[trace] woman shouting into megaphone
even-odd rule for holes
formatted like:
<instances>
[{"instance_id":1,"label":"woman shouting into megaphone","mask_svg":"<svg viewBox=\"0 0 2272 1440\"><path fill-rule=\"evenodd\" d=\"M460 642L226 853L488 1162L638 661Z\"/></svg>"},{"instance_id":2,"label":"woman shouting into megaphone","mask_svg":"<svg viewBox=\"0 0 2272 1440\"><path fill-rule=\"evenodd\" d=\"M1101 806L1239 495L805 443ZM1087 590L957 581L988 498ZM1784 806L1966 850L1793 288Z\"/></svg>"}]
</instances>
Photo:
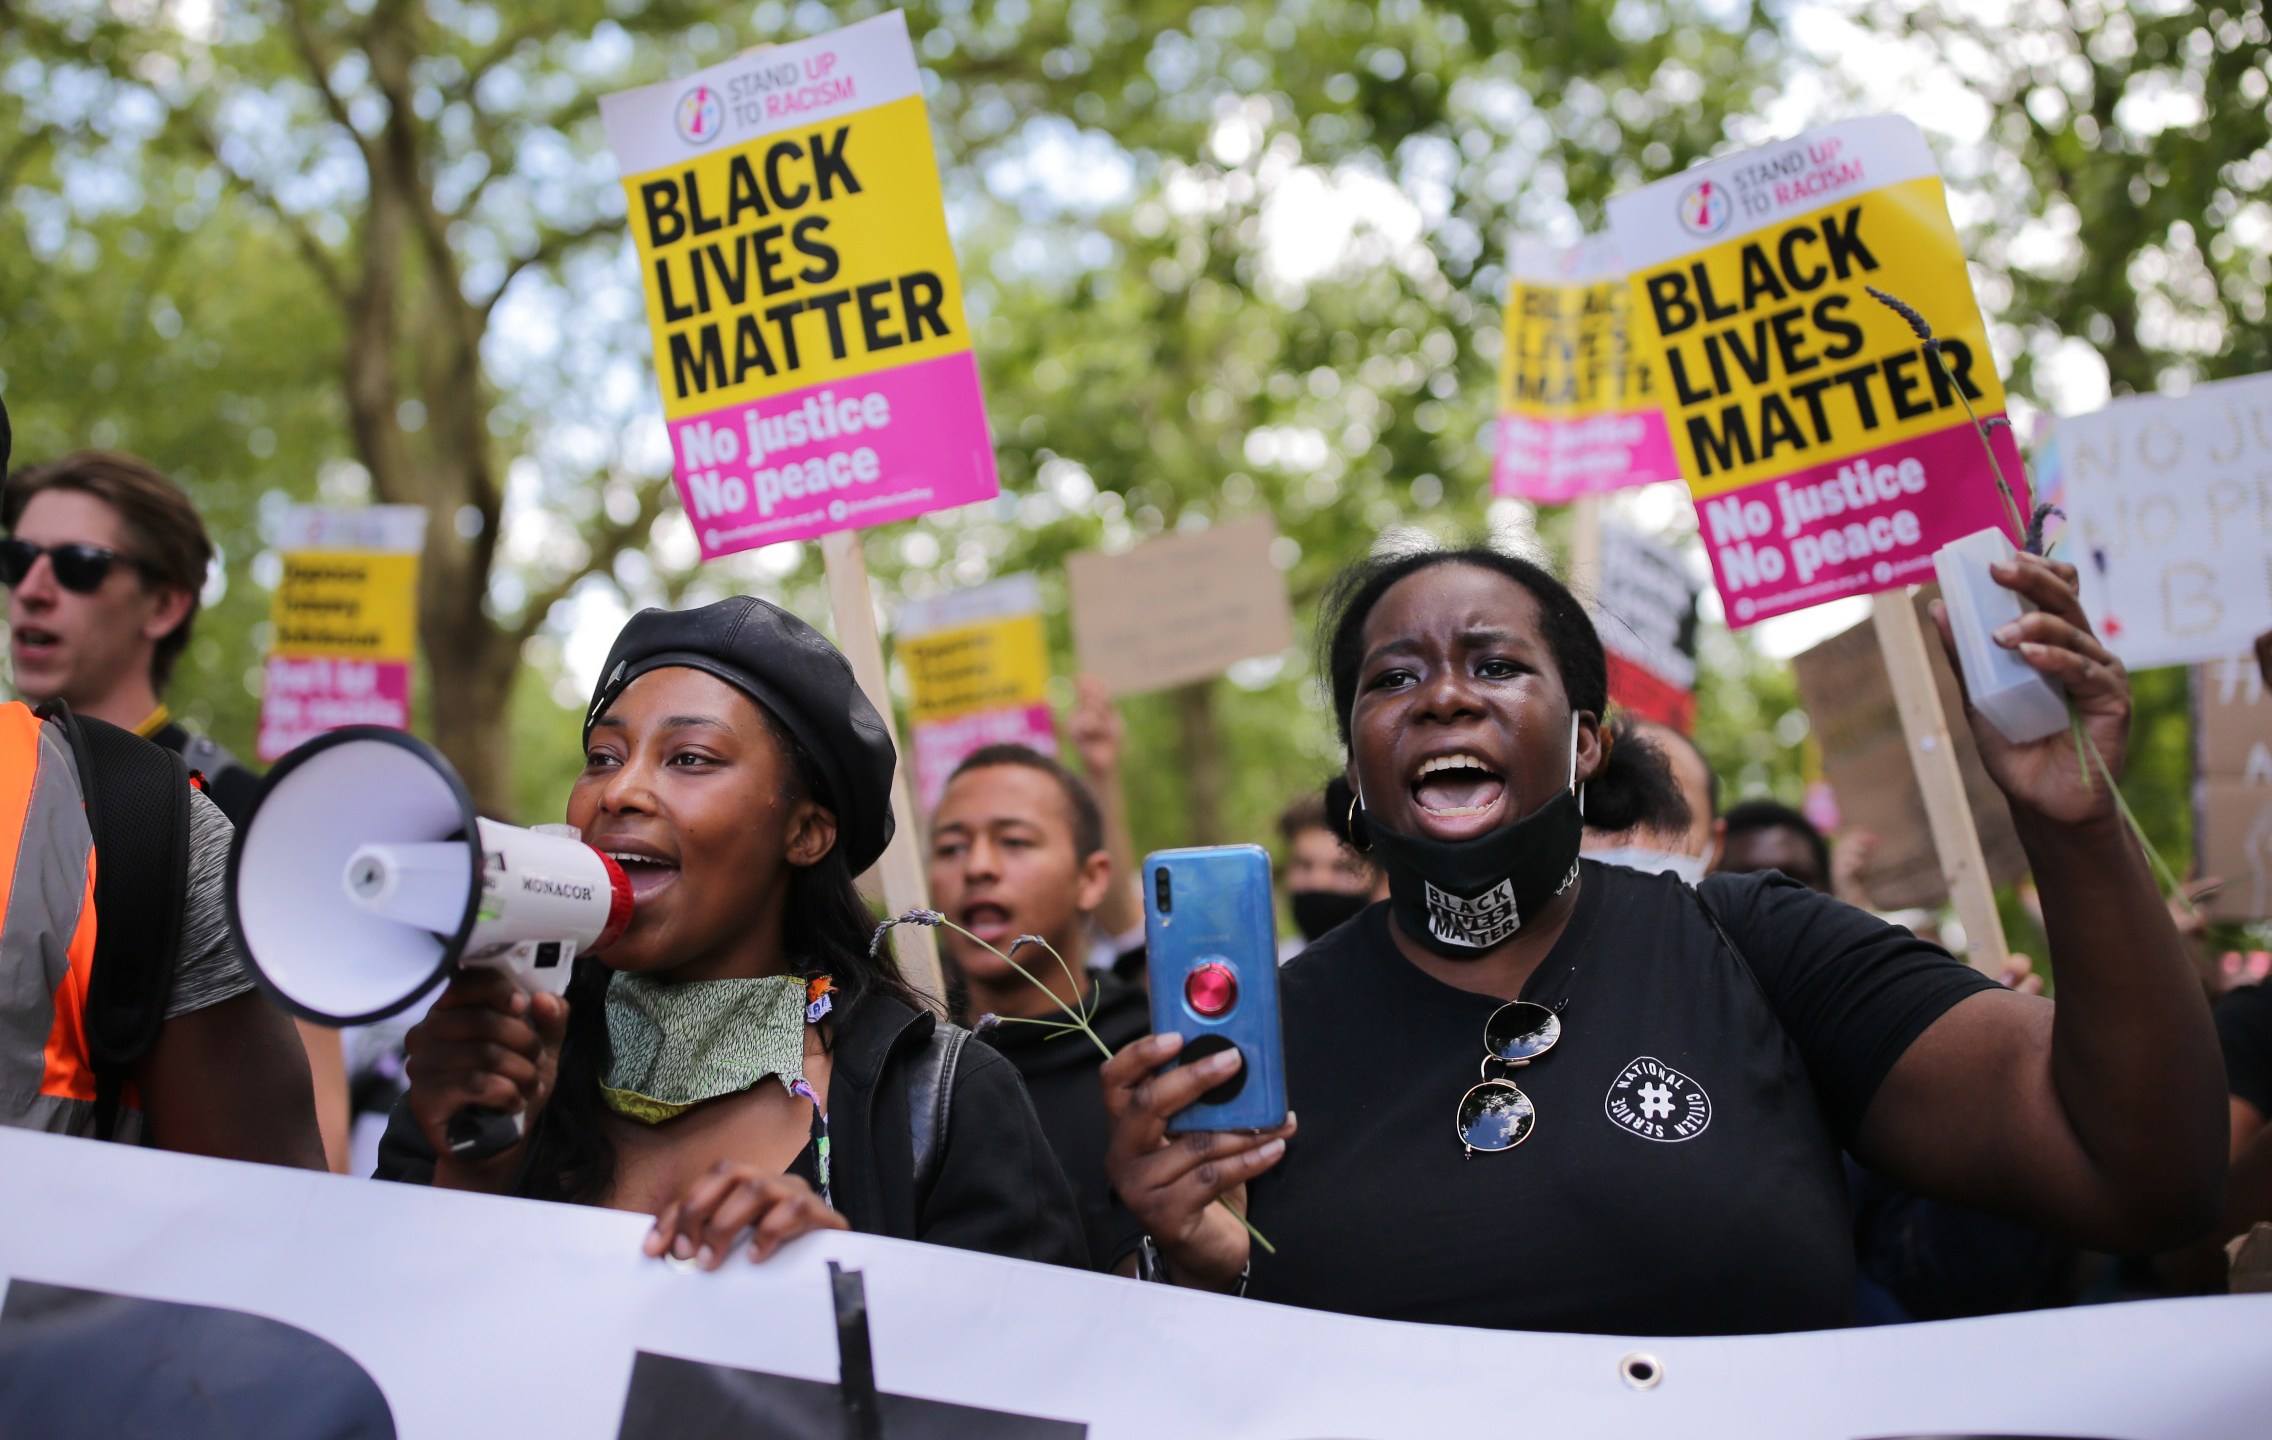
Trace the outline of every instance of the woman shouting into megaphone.
<instances>
[{"instance_id":1,"label":"woman shouting into megaphone","mask_svg":"<svg viewBox=\"0 0 2272 1440\"><path fill-rule=\"evenodd\" d=\"M894 746L842 655L809 625L767 602L744 597L685 612L646 610L628 622L607 660L585 722L585 767L569 798L568 821L625 870L636 900L629 928L599 953L582 957L566 998L522 993L497 972L462 972L406 1040L409 1087L382 1148L379 1177L639 1211L657 1217L646 1250L714 1268L746 1240L757 1259L814 1228L850 1229L1080 1267L1086 1258L1078 1214L1013 1068L936 1018L902 982L885 950L870 951L872 920L852 881L890 841ZM452 1159L441 1146L449 1119L469 1104L523 1114L525 1139L478 1162Z\"/></svg>"}]
</instances>

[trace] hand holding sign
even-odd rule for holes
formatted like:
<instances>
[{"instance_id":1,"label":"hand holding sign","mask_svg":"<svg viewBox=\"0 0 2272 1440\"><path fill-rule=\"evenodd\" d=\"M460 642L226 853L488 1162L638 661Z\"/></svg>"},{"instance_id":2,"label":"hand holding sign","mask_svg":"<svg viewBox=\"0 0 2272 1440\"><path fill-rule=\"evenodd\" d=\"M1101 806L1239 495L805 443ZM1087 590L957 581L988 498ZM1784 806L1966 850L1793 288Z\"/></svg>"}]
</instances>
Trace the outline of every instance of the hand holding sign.
<instances>
[{"instance_id":1,"label":"hand holding sign","mask_svg":"<svg viewBox=\"0 0 2272 1440\"><path fill-rule=\"evenodd\" d=\"M1995 633L1995 642L2017 652L2030 667L2063 685L2082 724L2084 737L2105 761L2086 768L2071 735L2064 730L2024 743L2012 743L1967 704L1984 766L2016 807L2070 825L2109 819L2119 812L2110 781L2120 780L2132 705L2126 670L2093 633L2081 605L2078 573L2072 565L2022 553L1992 569L1993 578L2028 602L2030 610ZM1932 614L1953 664L1955 652L1945 605L1935 601Z\"/></svg>"}]
</instances>

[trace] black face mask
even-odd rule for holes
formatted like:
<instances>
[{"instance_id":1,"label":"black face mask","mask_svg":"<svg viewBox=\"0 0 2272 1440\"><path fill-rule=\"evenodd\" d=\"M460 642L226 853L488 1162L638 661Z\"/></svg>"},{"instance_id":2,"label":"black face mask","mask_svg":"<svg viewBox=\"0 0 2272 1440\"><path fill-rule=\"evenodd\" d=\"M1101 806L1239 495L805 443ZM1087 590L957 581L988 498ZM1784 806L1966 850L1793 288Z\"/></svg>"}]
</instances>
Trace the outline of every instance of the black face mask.
<instances>
[{"instance_id":1,"label":"black face mask","mask_svg":"<svg viewBox=\"0 0 2272 1440\"><path fill-rule=\"evenodd\" d=\"M1289 905L1295 924L1306 942L1312 942L1356 916L1370 903L1368 895L1328 890L1303 890L1289 892Z\"/></svg>"},{"instance_id":2,"label":"black face mask","mask_svg":"<svg viewBox=\"0 0 2272 1440\"><path fill-rule=\"evenodd\" d=\"M1433 952L1451 959L1472 959L1512 937L1548 903L1576 881L1583 826L1582 805L1574 783L1522 819L1487 834L1458 842L1398 834L1378 825L1369 827L1374 857L1386 871L1393 913L1404 933ZM1575 772L1575 730L1573 726L1573 783Z\"/></svg>"}]
</instances>

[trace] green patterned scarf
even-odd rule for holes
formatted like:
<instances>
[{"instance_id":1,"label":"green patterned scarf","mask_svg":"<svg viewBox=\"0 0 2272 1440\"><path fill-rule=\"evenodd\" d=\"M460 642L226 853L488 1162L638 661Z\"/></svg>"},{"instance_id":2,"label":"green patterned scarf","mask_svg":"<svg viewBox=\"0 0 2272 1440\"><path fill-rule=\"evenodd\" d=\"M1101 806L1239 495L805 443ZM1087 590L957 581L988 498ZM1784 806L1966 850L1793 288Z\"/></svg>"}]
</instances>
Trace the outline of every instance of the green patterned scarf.
<instances>
[{"instance_id":1,"label":"green patterned scarf","mask_svg":"<svg viewBox=\"0 0 2272 1440\"><path fill-rule=\"evenodd\" d=\"M669 984L618 972L606 992L605 1013L613 1057L602 1083L603 1099L615 1113L649 1124L660 1124L711 1098L747 1090L772 1075L794 1093L802 1093L807 982L793 975Z\"/></svg>"}]
</instances>

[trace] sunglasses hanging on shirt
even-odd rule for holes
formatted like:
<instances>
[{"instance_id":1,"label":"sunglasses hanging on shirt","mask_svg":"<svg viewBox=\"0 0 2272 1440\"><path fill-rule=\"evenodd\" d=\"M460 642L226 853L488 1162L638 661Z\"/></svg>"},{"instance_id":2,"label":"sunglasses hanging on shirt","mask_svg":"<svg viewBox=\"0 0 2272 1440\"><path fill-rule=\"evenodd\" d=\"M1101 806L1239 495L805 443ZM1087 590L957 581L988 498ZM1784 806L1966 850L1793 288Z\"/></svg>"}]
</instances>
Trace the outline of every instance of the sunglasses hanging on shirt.
<instances>
[{"instance_id":1,"label":"sunglasses hanging on shirt","mask_svg":"<svg viewBox=\"0 0 2272 1440\"><path fill-rule=\"evenodd\" d=\"M11 589L22 584L43 554L48 557L56 582L69 592L91 594L103 585L114 566L122 564L140 568L142 563L117 551L86 543L71 543L49 547L14 538L0 540L0 583Z\"/></svg>"},{"instance_id":2,"label":"sunglasses hanging on shirt","mask_svg":"<svg viewBox=\"0 0 2272 1440\"><path fill-rule=\"evenodd\" d=\"M1466 1149L1463 1158L1471 1159L1477 1151L1496 1152L1514 1148L1528 1138L1536 1124L1535 1104L1513 1079L1491 1075L1492 1065L1518 1070L1553 1049L1563 1028L1557 1010L1532 1001L1516 1000L1502 1005L1487 1019L1484 1038L1487 1055L1482 1062L1481 1081L1465 1092L1455 1117L1455 1130Z\"/></svg>"}]
</instances>

